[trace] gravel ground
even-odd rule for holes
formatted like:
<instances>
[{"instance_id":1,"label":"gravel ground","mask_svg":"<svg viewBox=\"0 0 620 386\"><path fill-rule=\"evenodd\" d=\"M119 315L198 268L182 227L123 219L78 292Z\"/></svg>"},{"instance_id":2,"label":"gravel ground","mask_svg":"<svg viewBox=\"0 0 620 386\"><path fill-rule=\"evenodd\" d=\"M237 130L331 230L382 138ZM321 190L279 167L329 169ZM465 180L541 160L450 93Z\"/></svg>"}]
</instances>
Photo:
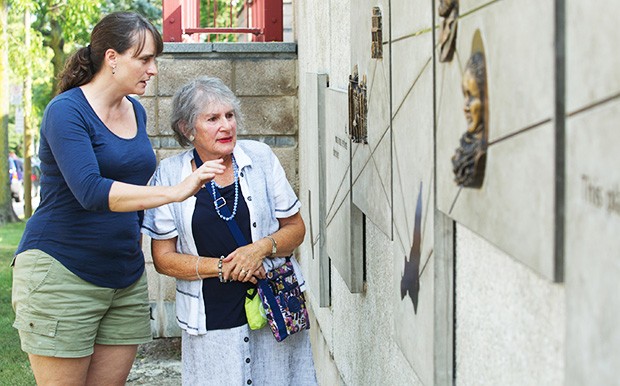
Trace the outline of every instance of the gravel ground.
<instances>
[{"instance_id":1,"label":"gravel ground","mask_svg":"<svg viewBox=\"0 0 620 386\"><path fill-rule=\"evenodd\" d=\"M164 339L155 339L151 342L140 346L138 350L137 356L127 381L126 385L130 386L139 385L166 386L176 386L181 385L181 342L180 338L166 338Z\"/></svg>"}]
</instances>

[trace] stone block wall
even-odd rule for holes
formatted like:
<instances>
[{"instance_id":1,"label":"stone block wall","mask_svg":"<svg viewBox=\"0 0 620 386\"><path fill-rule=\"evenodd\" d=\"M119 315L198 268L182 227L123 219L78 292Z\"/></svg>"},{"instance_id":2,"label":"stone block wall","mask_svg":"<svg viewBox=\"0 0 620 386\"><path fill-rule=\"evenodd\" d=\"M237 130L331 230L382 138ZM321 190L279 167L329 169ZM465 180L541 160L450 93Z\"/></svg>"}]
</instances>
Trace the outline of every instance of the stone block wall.
<instances>
[{"instance_id":1,"label":"stone block wall","mask_svg":"<svg viewBox=\"0 0 620 386\"><path fill-rule=\"evenodd\" d=\"M163 54L158 58L158 74L150 83L145 94L139 99L147 111L148 119L147 130L159 161L183 150L176 141L169 123L172 98L179 87L197 77L206 75L218 77L224 81L239 98L245 119L245 126L238 131L238 138L259 140L270 145L279 158L293 187L298 190L298 167L297 60L296 43L166 43ZM174 306L175 290L174 279L158 274L154 269L150 252L150 240L145 237L143 247L147 262L147 270L153 321L153 333L155 337L169 337L180 336L180 330L175 322Z\"/></svg>"},{"instance_id":2,"label":"stone block wall","mask_svg":"<svg viewBox=\"0 0 620 386\"><path fill-rule=\"evenodd\" d=\"M530 384L561 385L566 381L565 356L573 356L572 371L583 375L595 368L584 357L615 357L616 331L602 313L602 305L611 303L602 295L594 301L594 294L618 288L608 283L618 276L612 268L613 253L597 257L594 265L585 243L574 256L580 262L573 283L586 283L581 277L593 267L609 271L606 280L572 304L585 311L593 303L602 315L568 323L589 349L576 356L567 349L565 331L567 320L565 286L562 282L559 243L561 220L556 182L563 175L556 170L557 134L560 130L556 76L563 53L555 50L562 17L559 6L571 4L574 10L588 7L576 1L545 2L508 0L416 1L365 0L332 2L294 2L299 59L300 189L303 216L308 219L309 236L299 250L315 322L310 332L320 384L367 385L515 385ZM480 188L463 188L455 185L451 160L467 127L463 81L467 61L476 51L486 54L488 153L484 183ZM608 42L614 28L601 30L590 21L579 45L584 51L592 48L583 41ZM580 173L597 180L593 187L615 194L615 180L601 168ZM457 24L452 59L442 62L442 38L451 35L441 28ZM581 139L593 130L575 131L575 142L585 152L593 152L598 144ZM367 142L355 140L353 118L367 124ZM445 4L458 4L458 15L438 16ZM578 73L568 84L580 89L585 74ZM582 224L575 221L572 240L581 240ZM586 320L596 320L607 328L585 329ZM617 73L613 56L601 68ZM602 336L612 336L611 345L597 346ZM604 220L593 228L603 235ZM615 138L608 129L598 138ZM375 56L375 47L382 46L382 57ZM603 244L612 252L617 242ZM603 9L615 9L608 0ZM366 100L348 98L362 94ZM599 14L594 8L585 15Z\"/></svg>"}]
</instances>

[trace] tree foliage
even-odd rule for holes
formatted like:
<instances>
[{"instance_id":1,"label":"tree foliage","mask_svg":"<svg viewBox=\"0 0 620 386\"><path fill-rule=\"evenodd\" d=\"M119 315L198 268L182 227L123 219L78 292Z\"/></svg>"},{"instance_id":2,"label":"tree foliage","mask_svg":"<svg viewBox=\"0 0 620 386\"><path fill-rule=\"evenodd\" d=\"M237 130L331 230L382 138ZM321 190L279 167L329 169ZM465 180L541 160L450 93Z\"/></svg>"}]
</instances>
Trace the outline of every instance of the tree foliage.
<instances>
[{"instance_id":1,"label":"tree foliage","mask_svg":"<svg viewBox=\"0 0 620 386\"><path fill-rule=\"evenodd\" d=\"M201 0L200 5L200 25L203 27L237 27L236 23L238 15L244 5L244 1L216 0ZM209 36L209 41L228 42L237 41L239 35L235 34L218 34Z\"/></svg>"},{"instance_id":2,"label":"tree foliage","mask_svg":"<svg viewBox=\"0 0 620 386\"><path fill-rule=\"evenodd\" d=\"M32 25L33 48L28 54L21 52L15 54L27 58L16 63L22 64L36 58L49 61L44 65L48 67L48 74L45 78L51 91L40 101L35 102L46 104L57 91L57 78L63 67L67 56L76 49L89 43L90 33L95 24L106 14L116 11L132 11L140 13L156 24L161 25L161 0L152 1L144 0L12 0L11 5L11 12L13 19L18 18L27 7L33 16ZM13 34L17 40L23 37L23 33ZM20 73L15 73L19 77Z\"/></svg>"},{"instance_id":3,"label":"tree foliage","mask_svg":"<svg viewBox=\"0 0 620 386\"><path fill-rule=\"evenodd\" d=\"M161 0L151 1L143 0L9 0L9 22L11 31L8 52L11 69L11 84L22 83L28 67L33 75L33 126L38 127L44 108L56 93L57 79L68 55L76 49L89 43L90 33L95 24L106 14L116 11L133 11L142 14L157 25L161 25ZM32 16L31 25L31 47L24 51L24 25L23 14L26 9L30 10Z\"/></svg>"}]
</instances>

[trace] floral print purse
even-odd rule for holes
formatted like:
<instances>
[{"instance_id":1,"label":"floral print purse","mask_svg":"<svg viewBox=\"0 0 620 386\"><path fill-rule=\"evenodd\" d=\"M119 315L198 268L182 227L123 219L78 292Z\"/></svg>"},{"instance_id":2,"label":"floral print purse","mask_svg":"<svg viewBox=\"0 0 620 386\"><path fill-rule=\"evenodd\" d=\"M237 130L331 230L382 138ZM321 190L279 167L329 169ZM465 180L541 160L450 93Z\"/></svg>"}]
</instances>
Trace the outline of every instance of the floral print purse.
<instances>
[{"instance_id":1,"label":"floral print purse","mask_svg":"<svg viewBox=\"0 0 620 386\"><path fill-rule=\"evenodd\" d=\"M297 280L290 257L288 257L283 265L268 272L266 279L260 279L258 282L258 289L259 295L262 300L268 323L276 340L280 342L290 335L303 330L310 328L309 318L304 295Z\"/></svg>"}]
</instances>

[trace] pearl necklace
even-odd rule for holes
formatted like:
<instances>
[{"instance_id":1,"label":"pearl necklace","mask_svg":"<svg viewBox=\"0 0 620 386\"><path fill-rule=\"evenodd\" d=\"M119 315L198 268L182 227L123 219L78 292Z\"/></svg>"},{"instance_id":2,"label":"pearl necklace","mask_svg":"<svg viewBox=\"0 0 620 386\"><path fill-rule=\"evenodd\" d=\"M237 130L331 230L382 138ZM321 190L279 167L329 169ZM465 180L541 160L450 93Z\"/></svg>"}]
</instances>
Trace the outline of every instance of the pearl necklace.
<instances>
[{"instance_id":1,"label":"pearl necklace","mask_svg":"<svg viewBox=\"0 0 620 386\"><path fill-rule=\"evenodd\" d=\"M222 215L219 209L221 205L218 206L218 200L215 200L216 194L215 188L222 188L213 181L215 180L211 180L211 184L212 194L214 198L214 203L215 209L219 217L225 221L230 221L235 217L238 205L239 186L238 181L238 167L234 155L231 155L232 159L233 170L234 178L234 183L235 195L233 209L231 215L227 217ZM226 205L225 199L223 205Z\"/></svg>"}]
</instances>

